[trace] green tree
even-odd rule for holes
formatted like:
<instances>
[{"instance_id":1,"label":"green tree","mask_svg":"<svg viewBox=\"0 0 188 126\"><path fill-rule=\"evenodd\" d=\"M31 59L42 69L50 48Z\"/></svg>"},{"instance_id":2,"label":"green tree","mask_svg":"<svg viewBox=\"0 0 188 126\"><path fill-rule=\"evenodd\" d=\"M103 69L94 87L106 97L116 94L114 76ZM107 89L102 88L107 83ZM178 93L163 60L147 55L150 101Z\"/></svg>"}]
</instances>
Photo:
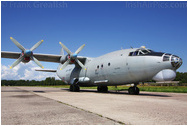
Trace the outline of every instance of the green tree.
<instances>
[{"instance_id":1,"label":"green tree","mask_svg":"<svg viewBox=\"0 0 188 126\"><path fill-rule=\"evenodd\" d=\"M175 81L180 81L180 83L187 83L187 72L182 73L184 72L177 72L176 75Z\"/></svg>"}]
</instances>

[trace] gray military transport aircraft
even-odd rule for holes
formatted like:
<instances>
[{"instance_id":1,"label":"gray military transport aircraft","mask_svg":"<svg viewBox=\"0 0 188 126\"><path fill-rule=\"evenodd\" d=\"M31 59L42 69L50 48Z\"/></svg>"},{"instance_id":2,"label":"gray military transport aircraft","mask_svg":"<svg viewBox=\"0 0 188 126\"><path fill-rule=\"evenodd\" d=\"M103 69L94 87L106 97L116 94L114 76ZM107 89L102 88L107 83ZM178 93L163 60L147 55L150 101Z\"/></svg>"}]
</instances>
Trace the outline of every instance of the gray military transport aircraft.
<instances>
[{"instance_id":1,"label":"gray military transport aircraft","mask_svg":"<svg viewBox=\"0 0 188 126\"><path fill-rule=\"evenodd\" d=\"M21 62L27 63L32 59L36 64L42 68L44 68L39 61L42 61L59 63L57 70L46 70L42 69L36 71L51 72L56 72L57 76L66 83L70 85L70 90L75 92L80 91L80 86L98 86L97 90L100 92L108 92L108 86L124 85L134 83L134 86L128 89L129 94L139 94L139 89L137 86L139 82L143 82L148 80L163 81L169 81L173 80L176 76L176 71L182 64L182 59L178 56L167 53L158 52L148 49L143 46L139 48L124 49L109 53L96 58L92 58L88 57L78 56L79 52L84 48L85 44L76 50L75 53L71 52L66 46L59 42L62 47L61 55L37 54L33 54L33 50L37 48L43 41L43 39L37 43L30 49L26 49L18 42L14 38L10 37L13 43L22 51L21 53L17 52L9 52L1 51L1 58L7 58L18 59L11 65L10 69L14 67ZM65 55L63 49L69 54Z\"/></svg>"}]
</instances>

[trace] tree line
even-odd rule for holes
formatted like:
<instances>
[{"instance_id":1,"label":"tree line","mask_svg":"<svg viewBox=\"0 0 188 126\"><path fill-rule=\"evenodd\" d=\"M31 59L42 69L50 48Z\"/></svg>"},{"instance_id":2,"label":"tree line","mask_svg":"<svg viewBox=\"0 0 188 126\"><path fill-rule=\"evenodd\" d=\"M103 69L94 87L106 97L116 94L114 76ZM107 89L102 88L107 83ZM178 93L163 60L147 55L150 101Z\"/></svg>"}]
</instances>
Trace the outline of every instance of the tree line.
<instances>
[{"instance_id":1,"label":"tree line","mask_svg":"<svg viewBox=\"0 0 188 126\"><path fill-rule=\"evenodd\" d=\"M60 85L65 85L65 83L61 80L55 80L55 77L48 77L44 80L39 81L33 80L1 80L1 86L52 86L57 85L55 86Z\"/></svg>"},{"instance_id":2,"label":"tree line","mask_svg":"<svg viewBox=\"0 0 188 126\"><path fill-rule=\"evenodd\" d=\"M176 75L176 77L174 81L181 81L178 83L182 84L183 83L187 83L187 72L181 73L183 72L177 72Z\"/></svg>"},{"instance_id":3,"label":"tree line","mask_svg":"<svg viewBox=\"0 0 188 126\"><path fill-rule=\"evenodd\" d=\"M46 79L41 81L29 80L1 80L1 86L52 86L65 85L65 83L61 80L55 80L55 77L47 77ZM187 72L181 73L183 72L177 72L177 75L174 81L179 81L180 84L184 84L187 83Z\"/></svg>"}]
</instances>

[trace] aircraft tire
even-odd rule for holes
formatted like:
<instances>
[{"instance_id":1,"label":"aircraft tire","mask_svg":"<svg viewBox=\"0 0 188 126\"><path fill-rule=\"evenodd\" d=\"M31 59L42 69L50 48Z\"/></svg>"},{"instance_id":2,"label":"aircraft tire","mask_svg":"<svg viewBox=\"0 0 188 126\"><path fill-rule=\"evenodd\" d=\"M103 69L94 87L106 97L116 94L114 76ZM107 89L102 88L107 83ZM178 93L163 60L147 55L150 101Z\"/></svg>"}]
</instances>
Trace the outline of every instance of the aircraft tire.
<instances>
[{"instance_id":1,"label":"aircraft tire","mask_svg":"<svg viewBox=\"0 0 188 126\"><path fill-rule=\"evenodd\" d=\"M80 90L80 89L79 85L73 85L73 92L79 92Z\"/></svg>"},{"instance_id":2,"label":"aircraft tire","mask_svg":"<svg viewBox=\"0 0 188 126\"><path fill-rule=\"evenodd\" d=\"M128 89L128 93L132 95L138 95L139 93L139 88L137 87L131 87Z\"/></svg>"},{"instance_id":3,"label":"aircraft tire","mask_svg":"<svg viewBox=\"0 0 188 126\"><path fill-rule=\"evenodd\" d=\"M137 87L136 86L135 95L139 95L139 88Z\"/></svg>"},{"instance_id":4,"label":"aircraft tire","mask_svg":"<svg viewBox=\"0 0 188 126\"><path fill-rule=\"evenodd\" d=\"M79 85L70 85L70 91L75 92L79 92L80 90L80 89Z\"/></svg>"},{"instance_id":5,"label":"aircraft tire","mask_svg":"<svg viewBox=\"0 0 188 126\"><path fill-rule=\"evenodd\" d=\"M98 92L108 92L108 87L106 86L98 86L97 89Z\"/></svg>"},{"instance_id":6,"label":"aircraft tire","mask_svg":"<svg viewBox=\"0 0 188 126\"><path fill-rule=\"evenodd\" d=\"M73 91L73 85L70 85L70 91Z\"/></svg>"}]
</instances>

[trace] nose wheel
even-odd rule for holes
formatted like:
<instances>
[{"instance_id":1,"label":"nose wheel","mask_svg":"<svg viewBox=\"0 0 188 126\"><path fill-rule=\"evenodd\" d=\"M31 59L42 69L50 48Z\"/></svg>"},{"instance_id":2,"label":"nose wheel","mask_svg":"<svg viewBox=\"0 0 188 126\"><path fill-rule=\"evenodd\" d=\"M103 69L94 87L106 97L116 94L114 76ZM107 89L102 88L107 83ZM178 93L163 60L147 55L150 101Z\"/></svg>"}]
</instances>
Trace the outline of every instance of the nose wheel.
<instances>
[{"instance_id":1,"label":"nose wheel","mask_svg":"<svg viewBox=\"0 0 188 126\"><path fill-rule=\"evenodd\" d=\"M139 93L139 88L135 86L134 86L132 88L131 86L128 90L128 93L132 95L138 95Z\"/></svg>"},{"instance_id":2,"label":"nose wheel","mask_svg":"<svg viewBox=\"0 0 188 126\"><path fill-rule=\"evenodd\" d=\"M75 92L79 92L80 90L80 89L79 85L73 84L71 85L70 86L70 91Z\"/></svg>"}]
</instances>

